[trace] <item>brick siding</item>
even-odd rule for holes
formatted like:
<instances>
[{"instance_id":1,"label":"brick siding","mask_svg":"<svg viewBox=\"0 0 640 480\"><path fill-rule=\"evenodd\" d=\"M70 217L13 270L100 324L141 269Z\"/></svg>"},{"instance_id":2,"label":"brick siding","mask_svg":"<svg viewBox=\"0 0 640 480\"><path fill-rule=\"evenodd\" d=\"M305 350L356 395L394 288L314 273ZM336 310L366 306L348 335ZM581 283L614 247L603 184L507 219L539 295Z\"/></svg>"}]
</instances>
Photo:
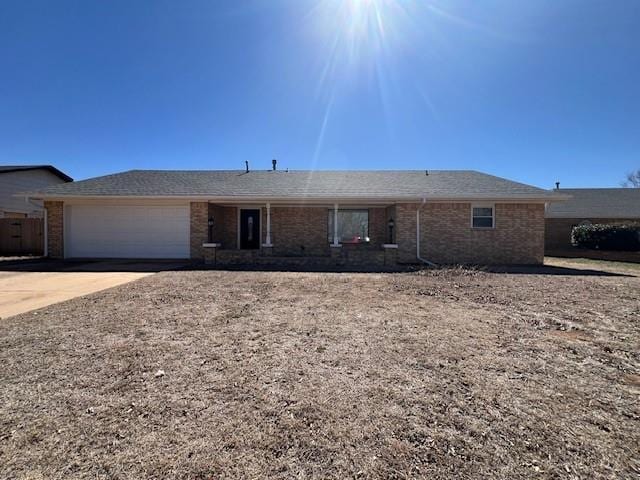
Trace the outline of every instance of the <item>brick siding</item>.
<instances>
[{"instance_id":1,"label":"brick siding","mask_svg":"<svg viewBox=\"0 0 640 480\"><path fill-rule=\"evenodd\" d=\"M271 207L271 237L273 245L273 255L278 256L298 255L323 256L330 255L328 236L328 209L319 207ZM264 216L263 235L266 235L266 212Z\"/></svg>"},{"instance_id":2,"label":"brick siding","mask_svg":"<svg viewBox=\"0 0 640 480\"><path fill-rule=\"evenodd\" d=\"M416 256L416 209L421 208L421 256L436 263L489 264L539 264L543 262L544 236L544 206L540 204L515 204L499 203L495 205L495 229L471 229L471 203L427 203L423 205L415 204L398 204L390 208L369 208L369 234L372 241L366 245L345 245L340 249L330 249L328 235L328 218L330 209L326 207L271 207L271 237L273 249L252 253L252 258L256 256L289 257L333 257L338 264L359 265L388 263L390 258L397 259L397 263L412 264L418 263ZM237 250L237 208L211 205L207 213L214 218L214 241L222 244L224 250ZM192 251L202 259L201 249L194 248L193 231L200 238L207 238L207 219L201 207L192 205L192 222L197 217L206 225L204 229L192 228ZM388 242L389 233L387 225L389 218L395 218L394 239L398 246L397 251L384 253L381 245ZM266 207L262 211L262 243L266 238ZM221 258L238 261L249 256L224 254Z\"/></svg>"},{"instance_id":3,"label":"brick siding","mask_svg":"<svg viewBox=\"0 0 640 480\"><path fill-rule=\"evenodd\" d=\"M513 204L499 203L495 204L495 229L471 229L471 203L434 203L425 205L421 213L421 257L438 263L489 264L542 264L544 255L544 204Z\"/></svg>"},{"instance_id":4,"label":"brick siding","mask_svg":"<svg viewBox=\"0 0 640 480\"><path fill-rule=\"evenodd\" d=\"M48 256L51 258L64 258L64 240L63 236L64 228L64 204L60 201L44 201L44 207L47 212L47 240Z\"/></svg>"},{"instance_id":5,"label":"brick siding","mask_svg":"<svg viewBox=\"0 0 640 480\"><path fill-rule=\"evenodd\" d=\"M208 202L190 202L190 253L191 259L198 260L204 259L204 252L202 244L208 241Z\"/></svg>"},{"instance_id":6,"label":"brick siding","mask_svg":"<svg viewBox=\"0 0 640 480\"><path fill-rule=\"evenodd\" d=\"M271 207L273 256L330 256L334 253L339 263L358 265L388 263L390 256L383 253L382 244L388 242L388 219L395 218L394 237L399 249L392 254L400 264L416 263L416 209L421 207L421 255L426 259L439 263L500 264L540 264L543 260L545 233L544 206L539 204L513 204L499 203L495 205L495 229L471 229L471 203L428 203L423 206L416 204L399 204L393 207L369 209L369 232L372 242L367 245L346 245L338 251L331 252L327 235L329 209L325 207ZM206 202L191 202L190 207L190 238L191 258L201 261L206 256L201 244L208 241L208 217L214 218L213 240L227 249L237 249L237 208L210 205ZM48 213L48 253L51 258L64 258L64 202L46 201L44 205ZM554 232L562 227L569 236L571 226L584 219L547 219L547 224L554 223ZM262 208L262 226L263 242L266 235L266 209ZM626 220L608 221L604 219L592 219L592 223L618 223ZM546 239L558 238L563 234L549 232Z\"/></svg>"},{"instance_id":7,"label":"brick siding","mask_svg":"<svg viewBox=\"0 0 640 480\"><path fill-rule=\"evenodd\" d=\"M395 209L396 213L395 222L395 233L396 243L398 244L397 261L404 264L409 263L413 264L418 262L416 256L416 210L419 205L413 204L397 204Z\"/></svg>"},{"instance_id":8,"label":"brick siding","mask_svg":"<svg viewBox=\"0 0 640 480\"><path fill-rule=\"evenodd\" d=\"M370 247L377 249L381 249L383 244L387 243L387 239L388 235L386 226L388 221L387 213L385 208L369 208L369 225Z\"/></svg>"},{"instance_id":9,"label":"brick siding","mask_svg":"<svg viewBox=\"0 0 640 480\"><path fill-rule=\"evenodd\" d=\"M385 227L384 234L383 239L384 237L384 243L392 244L396 242L397 229L397 225L395 225L396 215L396 209L395 205L386 207L385 212ZM392 218L394 221L394 227L390 233L388 223Z\"/></svg>"},{"instance_id":10,"label":"brick siding","mask_svg":"<svg viewBox=\"0 0 640 480\"><path fill-rule=\"evenodd\" d=\"M392 252L383 253L382 244L389 242L388 219L393 218L395 223L393 240L399 247L393 254L399 263L411 264L418 263L416 256L416 209L421 210L421 253L423 258L439 263L508 264L538 264L543 261L544 247L551 249L570 248L570 228L586 219L546 219L546 233L543 204L496 203L495 208L496 226L492 229L471 229L471 203L403 203L385 208L369 207L369 234L371 241L368 245L346 245L336 251L332 251L328 237L328 217L331 212L331 207L271 207L271 239L274 247L268 253L272 256L317 256L335 257L360 264L371 262L389 261ZM221 244L224 250L238 249L238 208L193 201L190 205L190 256L195 260L202 260L206 256L201 244L210 240ZM45 201L44 205L48 213L47 238L48 255L53 258L64 258L64 203L59 201ZM596 219L588 219L593 223L640 223L640 219ZM266 209L263 205L262 210L262 243L266 236ZM211 216L214 220L213 236L209 238L208 220Z\"/></svg>"}]
</instances>

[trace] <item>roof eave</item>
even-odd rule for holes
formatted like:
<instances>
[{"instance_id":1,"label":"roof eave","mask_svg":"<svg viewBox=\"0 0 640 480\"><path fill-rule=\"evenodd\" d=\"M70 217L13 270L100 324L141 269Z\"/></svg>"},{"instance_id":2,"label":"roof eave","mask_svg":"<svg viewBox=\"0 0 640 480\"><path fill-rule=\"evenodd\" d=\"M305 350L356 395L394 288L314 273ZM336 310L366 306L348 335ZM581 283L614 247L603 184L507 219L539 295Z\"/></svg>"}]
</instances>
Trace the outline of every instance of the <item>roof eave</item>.
<instances>
[{"instance_id":1,"label":"roof eave","mask_svg":"<svg viewBox=\"0 0 640 480\"><path fill-rule=\"evenodd\" d=\"M77 199L98 200L102 199L117 200L171 200L245 203L250 202L329 202L333 203L366 202L413 203L425 201L430 202L495 202L528 203L548 203L568 200L572 196L564 195L500 195L438 196L429 195L391 196L355 196L266 196L244 195L225 196L205 195L69 195L34 193L27 194L16 194L16 196L52 201L79 200Z\"/></svg>"}]
</instances>

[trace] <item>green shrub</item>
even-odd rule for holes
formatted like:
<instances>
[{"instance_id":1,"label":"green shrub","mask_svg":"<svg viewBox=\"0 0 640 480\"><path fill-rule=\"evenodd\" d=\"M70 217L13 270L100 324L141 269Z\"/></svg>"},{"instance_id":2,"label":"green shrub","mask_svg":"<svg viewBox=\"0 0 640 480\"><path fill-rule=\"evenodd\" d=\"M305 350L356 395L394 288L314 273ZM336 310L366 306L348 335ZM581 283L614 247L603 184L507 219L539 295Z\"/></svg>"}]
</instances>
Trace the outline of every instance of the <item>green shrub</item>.
<instances>
[{"instance_id":1,"label":"green shrub","mask_svg":"<svg viewBox=\"0 0 640 480\"><path fill-rule=\"evenodd\" d=\"M596 224L592 225L580 225L572 228L571 241L574 246L582 248L606 250L627 251L640 251L640 226L628 225L615 225Z\"/></svg>"}]
</instances>

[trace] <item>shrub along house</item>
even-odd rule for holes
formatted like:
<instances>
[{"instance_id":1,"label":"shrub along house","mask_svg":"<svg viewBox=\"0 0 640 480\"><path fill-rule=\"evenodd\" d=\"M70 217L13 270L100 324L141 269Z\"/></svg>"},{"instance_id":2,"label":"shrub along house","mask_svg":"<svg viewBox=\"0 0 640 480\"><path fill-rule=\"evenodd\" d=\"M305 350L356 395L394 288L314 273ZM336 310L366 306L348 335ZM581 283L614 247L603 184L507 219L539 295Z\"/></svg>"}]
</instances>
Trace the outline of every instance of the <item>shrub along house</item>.
<instances>
[{"instance_id":1,"label":"shrub along house","mask_svg":"<svg viewBox=\"0 0 640 480\"><path fill-rule=\"evenodd\" d=\"M348 265L363 268L425 263L508 264L539 264L543 262L545 202L563 199L548 191L473 171L276 171L275 162L271 171L130 171L52 187L31 195L44 200L47 212L48 255L57 258L188 258L218 265Z\"/></svg>"}]
</instances>

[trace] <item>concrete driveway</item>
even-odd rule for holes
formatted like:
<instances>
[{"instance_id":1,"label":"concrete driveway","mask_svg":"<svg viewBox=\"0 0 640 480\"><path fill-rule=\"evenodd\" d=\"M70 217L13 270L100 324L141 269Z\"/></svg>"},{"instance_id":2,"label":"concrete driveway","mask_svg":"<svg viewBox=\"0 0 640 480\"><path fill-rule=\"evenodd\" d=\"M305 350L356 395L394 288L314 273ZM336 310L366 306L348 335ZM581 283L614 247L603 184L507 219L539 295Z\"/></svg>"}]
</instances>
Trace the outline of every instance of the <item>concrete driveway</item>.
<instances>
[{"instance_id":1,"label":"concrete driveway","mask_svg":"<svg viewBox=\"0 0 640 480\"><path fill-rule=\"evenodd\" d=\"M102 262L66 263L42 261L44 262L35 262L0 264L0 319L37 309L49 305L133 281L153 274L158 271L176 268L180 266L173 263L160 263Z\"/></svg>"}]
</instances>

